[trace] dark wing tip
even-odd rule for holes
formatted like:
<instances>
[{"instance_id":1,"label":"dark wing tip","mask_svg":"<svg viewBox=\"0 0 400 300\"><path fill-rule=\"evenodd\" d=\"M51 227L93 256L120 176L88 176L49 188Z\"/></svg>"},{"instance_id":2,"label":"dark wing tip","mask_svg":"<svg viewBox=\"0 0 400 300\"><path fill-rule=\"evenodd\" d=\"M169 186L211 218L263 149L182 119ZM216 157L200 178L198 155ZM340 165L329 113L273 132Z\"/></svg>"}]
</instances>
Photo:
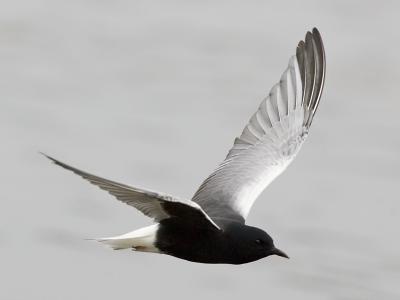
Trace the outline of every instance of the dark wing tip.
<instances>
[{"instance_id":1,"label":"dark wing tip","mask_svg":"<svg viewBox=\"0 0 400 300\"><path fill-rule=\"evenodd\" d=\"M325 52L321 36L319 30L314 27L311 32L307 31L304 41L300 41L296 50L296 56L299 66L303 89L303 97L302 102L306 110L304 124L309 129L315 113L318 107L325 79Z\"/></svg>"},{"instance_id":2,"label":"dark wing tip","mask_svg":"<svg viewBox=\"0 0 400 300\"><path fill-rule=\"evenodd\" d=\"M325 68L326 62L324 45L322 39L320 32L315 28L313 30L313 40L315 43L315 47L316 47L319 54L320 54L321 62L323 64L322 67L324 75L325 75Z\"/></svg>"},{"instance_id":3,"label":"dark wing tip","mask_svg":"<svg viewBox=\"0 0 400 300\"><path fill-rule=\"evenodd\" d=\"M313 35L320 35L319 31L315 26L312 30Z\"/></svg>"},{"instance_id":4,"label":"dark wing tip","mask_svg":"<svg viewBox=\"0 0 400 300\"><path fill-rule=\"evenodd\" d=\"M316 44L316 46L321 55L324 59L325 62L325 54L324 47L321 35L318 29L317 28L313 28L312 33L313 39Z\"/></svg>"},{"instance_id":5,"label":"dark wing tip","mask_svg":"<svg viewBox=\"0 0 400 300\"><path fill-rule=\"evenodd\" d=\"M82 176L81 173L85 173L81 171L62 162L44 153L39 151L39 155L40 154L47 158L53 163L68 170L72 171L77 174Z\"/></svg>"},{"instance_id":6,"label":"dark wing tip","mask_svg":"<svg viewBox=\"0 0 400 300\"><path fill-rule=\"evenodd\" d=\"M50 156L43 152L39 151L39 154L43 155L45 157L50 160L54 163L55 163L59 162L54 158Z\"/></svg>"}]
</instances>

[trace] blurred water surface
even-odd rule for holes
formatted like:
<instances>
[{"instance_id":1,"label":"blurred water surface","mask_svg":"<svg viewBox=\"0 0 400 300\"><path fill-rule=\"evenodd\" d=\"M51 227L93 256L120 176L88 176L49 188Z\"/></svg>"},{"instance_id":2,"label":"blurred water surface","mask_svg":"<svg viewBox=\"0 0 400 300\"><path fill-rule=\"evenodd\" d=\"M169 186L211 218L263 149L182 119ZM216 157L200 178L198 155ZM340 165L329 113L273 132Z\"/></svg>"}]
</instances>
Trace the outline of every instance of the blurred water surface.
<instances>
[{"instance_id":1,"label":"blurred water surface","mask_svg":"<svg viewBox=\"0 0 400 300\"><path fill-rule=\"evenodd\" d=\"M400 66L399 2L393 1L158 1L69 1L29 0L3 3L0 13L0 126L1 147L0 254L1 299L53 299L182 298L196 299L224 297L231 299L379 299L391 300L400 298L399 184L400 152L399 84ZM317 26L323 35L327 54L327 79L322 101L309 138L295 162L260 197L249 216L248 223L263 228L273 236L276 244L292 257L289 261L276 257L241 266L195 264L162 255L111 251L83 238L119 234L150 224L150 220L75 176L49 164L37 151L43 151L80 168L122 182L189 198L201 182L224 157L233 141L286 67L297 43L312 26Z\"/></svg>"}]
</instances>

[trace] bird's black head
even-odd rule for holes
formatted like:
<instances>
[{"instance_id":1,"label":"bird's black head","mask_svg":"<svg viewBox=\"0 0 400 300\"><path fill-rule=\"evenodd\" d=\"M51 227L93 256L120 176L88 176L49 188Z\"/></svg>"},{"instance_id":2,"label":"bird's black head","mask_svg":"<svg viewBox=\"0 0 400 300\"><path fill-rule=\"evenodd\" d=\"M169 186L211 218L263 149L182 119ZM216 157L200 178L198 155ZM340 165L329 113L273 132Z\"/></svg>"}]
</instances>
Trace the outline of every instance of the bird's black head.
<instances>
[{"instance_id":1,"label":"bird's black head","mask_svg":"<svg viewBox=\"0 0 400 300\"><path fill-rule=\"evenodd\" d=\"M239 251L241 259L240 263L244 263L254 261L271 255L275 255L280 256L285 258L289 258L284 252L274 246L273 240L266 232L258 228L244 225L240 226L235 226L230 228L230 234L235 241L236 247Z\"/></svg>"}]
</instances>

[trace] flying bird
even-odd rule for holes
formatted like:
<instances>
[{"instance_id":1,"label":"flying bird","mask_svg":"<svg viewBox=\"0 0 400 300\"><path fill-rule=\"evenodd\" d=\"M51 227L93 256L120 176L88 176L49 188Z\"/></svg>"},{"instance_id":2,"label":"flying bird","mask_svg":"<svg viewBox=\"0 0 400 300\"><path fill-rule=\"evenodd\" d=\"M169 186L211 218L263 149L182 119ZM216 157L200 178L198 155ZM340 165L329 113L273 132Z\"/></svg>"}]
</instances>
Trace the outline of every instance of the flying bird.
<instances>
[{"instance_id":1,"label":"flying bird","mask_svg":"<svg viewBox=\"0 0 400 300\"><path fill-rule=\"evenodd\" d=\"M56 164L80 176L114 196L119 200L135 208L154 220L155 224L119 236L96 239L116 249L132 249L138 251L166 254L193 262L205 263L244 264L272 255L288 258L286 254L275 246L272 238L264 231L258 228L246 225L245 221L254 202L265 188L286 169L296 156L307 136L321 97L325 76L325 56L323 44L319 31L315 28L307 33L304 40L299 42L295 54L290 58L288 66L282 75L278 83L274 85L246 126L240 136L236 138L225 159L201 185L191 200L187 200L130 186L96 176L66 164L52 157L45 155Z\"/></svg>"}]
</instances>

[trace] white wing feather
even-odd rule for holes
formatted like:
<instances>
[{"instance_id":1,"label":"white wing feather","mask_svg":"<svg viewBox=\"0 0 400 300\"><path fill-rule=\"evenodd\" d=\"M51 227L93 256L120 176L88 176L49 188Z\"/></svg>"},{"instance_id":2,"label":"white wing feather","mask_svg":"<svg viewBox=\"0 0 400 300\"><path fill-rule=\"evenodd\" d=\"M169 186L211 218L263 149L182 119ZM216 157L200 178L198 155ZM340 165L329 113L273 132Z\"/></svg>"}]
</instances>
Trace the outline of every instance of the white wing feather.
<instances>
[{"instance_id":1,"label":"white wing feather","mask_svg":"<svg viewBox=\"0 0 400 300\"><path fill-rule=\"evenodd\" d=\"M299 42L297 55L290 59L288 67L282 75L280 82L273 87L268 97L262 101L258 109L244 129L240 137L236 139L234 145L223 162L202 184L191 200L200 205L212 219L226 218L244 222L254 202L262 191L278 176L282 173L295 157L305 139L319 100L324 80L325 62L322 43L318 31L314 29L313 34L307 33L306 42Z\"/></svg>"}]
</instances>

